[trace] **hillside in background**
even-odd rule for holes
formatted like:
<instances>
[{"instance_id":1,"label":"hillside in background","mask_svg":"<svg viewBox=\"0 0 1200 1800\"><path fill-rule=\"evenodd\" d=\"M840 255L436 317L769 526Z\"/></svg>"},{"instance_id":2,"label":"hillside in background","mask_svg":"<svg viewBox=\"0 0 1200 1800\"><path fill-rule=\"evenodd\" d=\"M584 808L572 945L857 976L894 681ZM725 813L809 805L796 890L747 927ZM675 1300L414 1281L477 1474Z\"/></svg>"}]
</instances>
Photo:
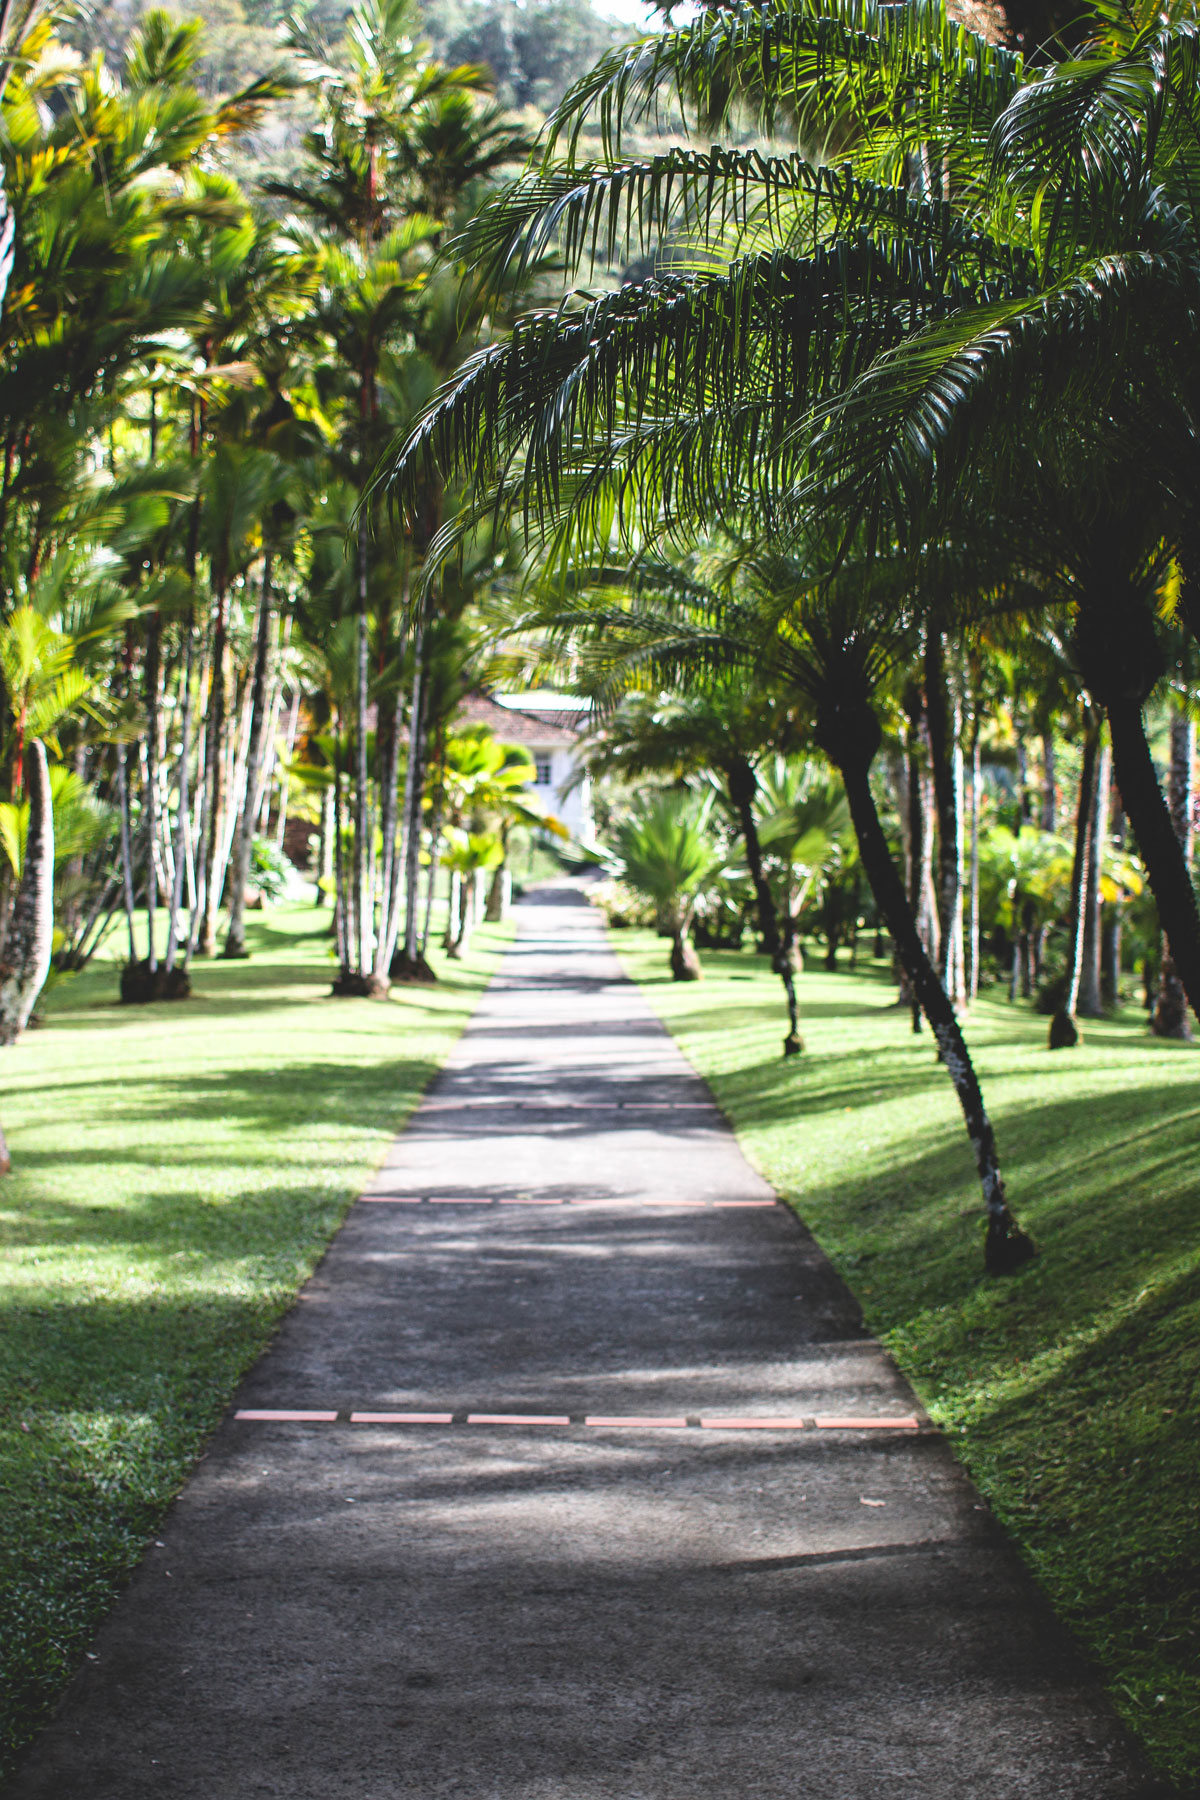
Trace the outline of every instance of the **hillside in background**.
<instances>
[{"instance_id":1,"label":"hillside in background","mask_svg":"<svg viewBox=\"0 0 1200 1800\"><path fill-rule=\"evenodd\" d=\"M484 62L493 69L500 101L516 110L532 109L543 116L606 49L635 35L635 28L586 3L576 4L571 0L528 0L521 6L510 0L429 0L422 8L430 44L437 57L451 63ZM204 83L213 93L231 93L280 60L277 30L289 8L277 0L182 0L166 9L182 17L200 17L205 23ZM134 23L151 7L147 0L100 0L71 27L70 36L81 51L103 48L107 56L118 60ZM348 8L344 0L319 0L304 11L334 38Z\"/></svg>"}]
</instances>

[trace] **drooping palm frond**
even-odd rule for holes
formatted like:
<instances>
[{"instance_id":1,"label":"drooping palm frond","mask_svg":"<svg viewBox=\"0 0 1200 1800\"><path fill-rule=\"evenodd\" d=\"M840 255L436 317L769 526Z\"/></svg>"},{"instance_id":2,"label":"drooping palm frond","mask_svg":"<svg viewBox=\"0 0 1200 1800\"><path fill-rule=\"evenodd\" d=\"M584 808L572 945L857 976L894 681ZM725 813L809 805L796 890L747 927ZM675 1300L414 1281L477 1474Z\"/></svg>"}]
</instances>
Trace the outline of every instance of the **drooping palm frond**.
<instances>
[{"instance_id":1,"label":"drooping palm frond","mask_svg":"<svg viewBox=\"0 0 1200 1800\"><path fill-rule=\"evenodd\" d=\"M876 4L874 0L803 0L789 7L739 5L704 11L689 24L611 52L564 97L550 122L546 154L552 157L563 140L573 154L585 125L598 121L607 155L618 154L624 129L651 114L665 92L680 101L705 131L719 128L737 107L749 107L769 130L786 120L801 136L821 142L864 136L885 124L893 144L897 132L912 146L946 138L952 121L959 136L977 119L984 134L1022 80L1022 59L951 22L939 0L926 0L901 8Z\"/></svg>"},{"instance_id":2,"label":"drooping palm frond","mask_svg":"<svg viewBox=\"0 0 1200 1800\"><path fill-rule=\"evenodd\" d=\"M467 361L380 477L402 505L420 496L429 480L461 477L501 509L519 504L527 522L553 520L566 481L583 473L583 500L609 482L645 531L684 513L713 524L750 489L766 494L789 486L794 458L806 456L794 428L918 324L943 317L993 290L975 262L946 255L946 244L912 244L902 237L884 242L863 234L797 257L776 249L743 257L711 275L664 276L602 295L574 311L537 314L519 322L510 338Z\"/></svg>"},{"instance_id":3,"label":"drooping palm frond","mask_svg":"<svg viewBox=\"0 0 1200 1800\"><path fill-rule=\"evenodd\" d=\"M859 177L850 167L814 163L799 153L781 155L717 146L705 152L678 145L647 160L536 169L486 202L451 248L493 282L515 263L521 272L552 249L571 271L588 264L608 264L666 243L669 255L725 242L731 229L740 236L754 226L794 253L868 232L934 248L943 258L973 259L982 280L990 270L993 279L1030 280L1033 260L1020 247L998 241L943 202L924 198L906 186L886 185Z\"/></svg>"},{"instance_id":4,"label":"drooping palm frond","mask_svg":"<svg viewBox=\"0 0 1200 1800\"><path fill-rule=\"evenodd\" d=\"M905 544L916 545L965 486L965 476L984 446L1007 434L1025 443L1069 415L1077 437L1089 414L1111 436L1115 422L1115 390L1128 374L1129 362L1141 354L1148 319L1182 325L1184 291L1190 284L1180 257L1146 252L1098 257L1049 286L987 305L964 308L889 347L839 394L797 424L797 440L808 452L822 483L853 516L870 518L876 531L895 533Z\"/></svg>"}]
</instances>

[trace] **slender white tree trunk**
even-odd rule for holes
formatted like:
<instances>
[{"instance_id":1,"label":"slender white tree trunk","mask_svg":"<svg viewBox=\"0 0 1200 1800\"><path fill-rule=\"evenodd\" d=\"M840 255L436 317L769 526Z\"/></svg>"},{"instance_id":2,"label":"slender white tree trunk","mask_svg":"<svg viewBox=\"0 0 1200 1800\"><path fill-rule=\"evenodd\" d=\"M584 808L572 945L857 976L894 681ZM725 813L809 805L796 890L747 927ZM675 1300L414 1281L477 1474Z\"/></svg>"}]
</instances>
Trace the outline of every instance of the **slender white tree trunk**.
<instances>
[{"instance_id":1,"label":"slender white tree trunk","mask_svg":"<svg viewBox=\"0 0 1200 1800\"><path fill-rule=\"evenodd\" d=\"M229 893L229 924L223 953L226 958L245 957L245 905L257 811L258 783L267 711L270 640L272 624L271 593L271 552L265 551L256 640L255 660L250 698L250 722L245 764L244 795L230 870Z\"/></svg>"},{"instance_id":2,"label":"slender white tree trunk","mask_svg":"<svg viewBox=\"0 0 1200 1800\"><path fill-rule=\"evenodd\" d=\"M38 740L32 740L25 751L24 768L29 804L29 817L23 869L6 936L0 972L0 1044L11 1045L25 1027L50 970L53 943L53 889L54 843L53 811L45 746Z\"/></svg>"}]
</instances>

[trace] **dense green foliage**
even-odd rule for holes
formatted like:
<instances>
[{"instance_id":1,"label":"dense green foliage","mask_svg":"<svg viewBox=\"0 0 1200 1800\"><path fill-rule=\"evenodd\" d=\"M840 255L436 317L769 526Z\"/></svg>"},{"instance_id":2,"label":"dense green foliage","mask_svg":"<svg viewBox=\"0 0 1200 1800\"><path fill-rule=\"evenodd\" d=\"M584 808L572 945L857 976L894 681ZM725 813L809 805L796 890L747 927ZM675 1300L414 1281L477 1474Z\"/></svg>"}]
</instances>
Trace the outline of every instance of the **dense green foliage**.
<instances>
[{"instance_id":1,"label":"dense green foliage","mask_svg":"<svg viewBox=\"0 0 1200 1800\"><path fill-rule=\"evenodd\" d=\"M628 30L589 4L574 5L565 0L528 0L520 7L511 0L427 0L421 7L421 29L438 59L450 64L485 63L493 70L498 96L507 107L547 113L605 52L624 39ZM171 9L180 17L201 19L204 29L200 77L207 91L225 95L245 85L280 57L279 29L294 9L276 0L190 0ZM100 0L69 25L69 39L86 53L99 49L114 63L119 61L127 41L149 7L141 0ZM317 0L301 9L309 22L335 37L350 9L349 0ZM264 146L275 163L279 141L295 141L303 114L267 131Z\"/></svg>"},{"instance_id":2,"label":"dense green foliage","mask_svg":"<svg viewBox=\"0 0 1200 1800\"><path fill-rule=\"evenodd\" d=\"M7 1117L20 1148L19 1169L0 1192L0 1625L0 1770L35 1732L227 1404L238 1378L262 1349L370 1171L449 1050L486 980L507 930L485 927L473 955L445 970L438 986L391 1005L330 1001L328 919L318 910L291 906L250 927L253 961L214 965L188 1006L131 1013L113 1002L113 968L102 959L54 989L42 1029L26 1036L6 1074Z\"/></svg>"}]
</instances>

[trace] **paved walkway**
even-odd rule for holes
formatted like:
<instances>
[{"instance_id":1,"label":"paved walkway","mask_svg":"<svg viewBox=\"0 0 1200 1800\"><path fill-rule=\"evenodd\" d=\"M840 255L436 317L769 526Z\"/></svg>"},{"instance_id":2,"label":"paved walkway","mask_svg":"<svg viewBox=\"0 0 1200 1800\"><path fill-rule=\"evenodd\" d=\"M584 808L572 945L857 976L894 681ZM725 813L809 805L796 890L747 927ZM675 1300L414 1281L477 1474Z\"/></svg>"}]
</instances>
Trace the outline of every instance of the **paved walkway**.
<instances>
[{"instance_id":1,"label":"paved walkway","mask_svg":"<svg viewBox=\"0 0 1200 1800\"><path fill-rule=\"evenodd\" d=\"M813 1243L747 1165L700 1083L617 966L592 915L570 891L519 908L519 939L451 1060L244 1389L23 1773L8 1792L20 1800L718 1800L1128 1800L1143 1789L1115 1725L941 1442L918 1418L913 1401Z\"/></svg>"}]
</instances>

